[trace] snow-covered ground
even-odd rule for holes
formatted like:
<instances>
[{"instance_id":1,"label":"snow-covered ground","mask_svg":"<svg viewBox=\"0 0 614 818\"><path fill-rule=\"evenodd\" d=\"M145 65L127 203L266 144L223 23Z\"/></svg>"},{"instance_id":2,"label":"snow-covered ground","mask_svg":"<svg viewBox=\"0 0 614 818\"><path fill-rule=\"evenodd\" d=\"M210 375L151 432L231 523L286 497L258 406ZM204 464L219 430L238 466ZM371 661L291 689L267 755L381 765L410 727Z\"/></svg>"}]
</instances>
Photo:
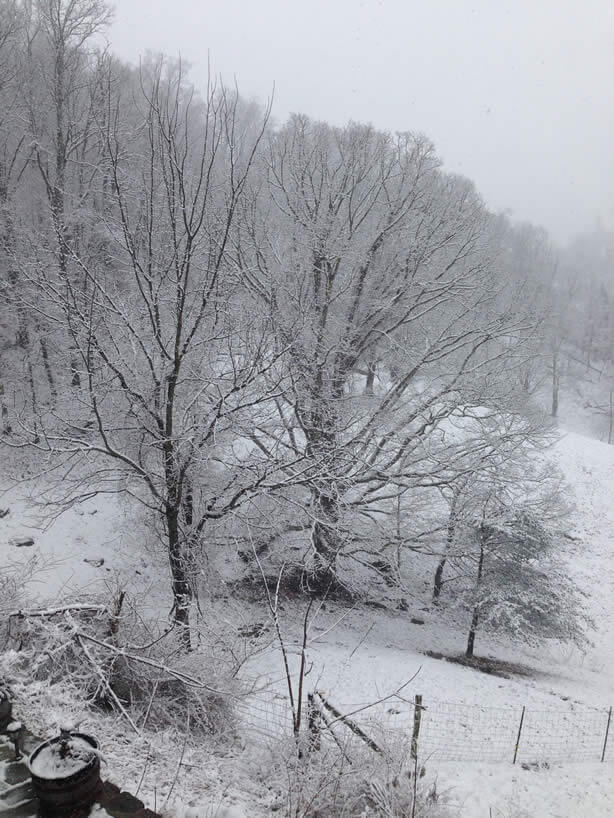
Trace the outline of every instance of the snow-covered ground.
<instances>
[{"instance_id":1,"label":"snow-covered ground","mask_svg":"<svg viewBox=\"0 0 614 818\"><path fill-rule=\"evenodd\" d=\"M392 692L416 674L401 695L411 701L418 692L433 709L448 703L510 711L510 724L526 706L528 712L547 711L554 725L583 717L603 726L614 692L614 447L574 433L563 433L552 453L576 494L576 507L570 522L570 570L590 597L590 611L599 626L584 651L554 645L538 650L479 638L477 653L521 663L534 671L529 675L505 679L424 655L426 649L449 654L462 652L465 634L442 624L421 597L409 598L410 612L387 611L371 608L345 609L328 605L313 624L308 654L311 669L307 681L308 689L320 689L343 711ZM31 589L41 599L56 599L69 592L96 593L113 588L118 572L128 576L129 591L147 601L152 611L169 608L163 555L144 545L145 530L134 515L116 500L94 500L56 520L46 531L37 530L27 515L28 503L13 496L1 498L0 507L10 507L11 513L0 521L0 552L3 562L36 559L43 568L34 577ZM526 769L508 762L485 763L469 741L464 760L437 760L437 753L426 762L429 775L437 775L440 791L447 791L461 818L601 818L614 815L614 734L606 762L572 760ZM279 654L273 646L250 662L247 674L271 681L272 690L284 695L283 670ZM411 733L410 706L379 707L397 730ZM242 754L235 751L227 762L216 761L215 784L207 784L219 799L219 784L228 770L240 770ZM247 815L257 815L256 794L243 774L244 810ZM288 607L282 613L282 622L290 636L298 634L297 614ZM265 621L266 610L245 604L243 614L247 620ZM19 548L9 544L11 537L34 536L35 546ZM254 707L254 722L274 701L270 693L262 708ZM217 615L231 616L217 603ZM425 624L410 624L411 617L423 619ZM232 800L242 800L235 785Z\"/></svg>"}]
</instances>

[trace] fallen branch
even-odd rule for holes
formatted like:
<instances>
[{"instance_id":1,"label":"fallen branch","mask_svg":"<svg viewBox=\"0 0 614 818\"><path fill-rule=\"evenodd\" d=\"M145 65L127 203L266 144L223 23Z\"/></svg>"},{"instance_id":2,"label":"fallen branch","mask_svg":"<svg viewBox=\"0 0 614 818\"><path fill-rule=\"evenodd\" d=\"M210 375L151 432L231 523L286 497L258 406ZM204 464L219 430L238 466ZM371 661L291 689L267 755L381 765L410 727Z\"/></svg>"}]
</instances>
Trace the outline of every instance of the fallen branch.
<instances>
[{"instance_id":1,"label":"fallen branch","mask_svg":"<svg viewBox=\"0 0 614 818\"><path fill-rule=\"evenodd\" d=\"M65 612L65 618L82 650L87 659L101 680L104 687L117 707L119 711L126 719L137 735L141 736L141 732L113 690L106 676L87 648L76 626L76 624L68 612Z\"/></svg>"},{"instance_id":2,"label":"fallen branch","mask_svg":"<svg viewBox=\"0 0 614 818\"><path fill-rule=\"evenodd\" d=\"M58 607L30 611L26 610L21 610L13 611L8 613L8 618L16 617L23 618L44 617L73 612L99 612L97 613L107 612L108 608L104 605L81 604L77 603Z\"/></svg>"},{"instance_id":3,"label":"fallen branch","mask_svg":"<svg viewBox=\"0 0 614 818\"><path fill-rule=\"evenodd\" d=\"M344 715L325 699L321 692L315 691L316 694L326 709L328 709L336 719L329 724L325 721L329 730L336 721L341 721L371 749L381 755L385 755L383 750L354 722L351 719Z\"/></svg>"},{"instance_id":4,"label":"fallen branch","mask_svg":"<svg viewBox=\"0 0 614 818\"><path fill-rule=\"evenodd\" d=\"M352 761L346 752L340 740L332 728L332 723L322 708L317 709L319 715L322 719L338 748L344 757L348 762L351 766Z\"/></svg>"},{"instance_id":5,"label":"fallen branch","mask_svg":"<svg viewBox=\"0 0 614 818\"><path fill-rule=\"evenodd\" d=\"M80 637L127 659L142 663L161 671L182 682L188 686L203 689L218 695L228 696L232 696L231 692L218 690L207 685L201 681L182 672L175 670L148 658L139 656L129 653L125 650L116 646L103 641L81 631L77 631Z\"/></svg>"},{"instance_id":6,"label":"fallen branch","mask_svg":"<svg viewBox=\"0 0 614 818\"><path fill-rule=\"evenodd\" d=\"M346 719L356 714L364 711L383 703L392 699L398 698L405 702L408 701L399 694L415 679L421 670L421 665L413 676L401 685L393 692L374 701L358 707L344 715L339 715L332 723L334 724L336 721Z\"/></svg>"}]
</instances>

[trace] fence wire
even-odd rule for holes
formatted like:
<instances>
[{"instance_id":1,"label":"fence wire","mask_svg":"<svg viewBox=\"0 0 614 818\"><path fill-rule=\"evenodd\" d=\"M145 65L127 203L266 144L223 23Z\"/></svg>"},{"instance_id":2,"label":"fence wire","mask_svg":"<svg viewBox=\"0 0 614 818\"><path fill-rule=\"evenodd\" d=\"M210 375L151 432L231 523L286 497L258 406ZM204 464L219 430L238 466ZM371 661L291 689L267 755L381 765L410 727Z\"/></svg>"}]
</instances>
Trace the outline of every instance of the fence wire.
<instances>
[{"instance_id":1,"label":"fence wire","mask_svg":"<svg viewBox=\"0 0 614 818\"><path fill-rule=\"evenodd\" d=\"M614 761L614 726L610 708L573 707L567 710L552 710L515 707L495 707L425 699L420 707L417 746L419 758L441 761L535 764L593 761ZM410 752L414 730L416 706L414 702L392 700L361 710L362 704L348 705L338 709L345 714L355 711L350 720L358 726L386 752ZM241 706L240 715L243 726L262 737L274 739L292 733L292 713L288 698L268 692L254 695ZM343 722L328 712L327 717L337 737L349 751L365 743ZM303 725L307 727L307 703L303 702ZM327 729L323 726L322 736L326 738Z\"/></svg>"},{"instance_id":2,"label":"fence wire","mask_svg":"<svg viewBox=\"0 0 614 818\"><path fill-rule=\"evenodd\" d=\"M499 708L443 702L427 702L421 713L419 743L420 752L443 761L465 761L507 762L532 763L601 760L608 718L608 710L601 711L586 709L572 711L540 710L516 708Z\"/></svg>"}]
</instances>

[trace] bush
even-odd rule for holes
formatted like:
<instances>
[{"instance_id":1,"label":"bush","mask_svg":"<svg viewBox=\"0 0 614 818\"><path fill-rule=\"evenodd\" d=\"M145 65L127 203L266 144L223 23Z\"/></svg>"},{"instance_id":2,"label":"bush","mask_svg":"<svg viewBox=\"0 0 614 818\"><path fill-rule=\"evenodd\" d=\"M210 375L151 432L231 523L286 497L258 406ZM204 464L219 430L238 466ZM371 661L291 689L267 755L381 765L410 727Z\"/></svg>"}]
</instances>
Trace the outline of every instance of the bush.
<instances>
[{"instance_id":1,"label":"bush","mask_svg":"<svg viewBox=\"0 0 614 818\"><path fill-rule=\"evenodd\" d=\"M304 750L299 754L295 745L282 745L273 749L273 765L264 775L274 781L278 796L276 807L287 818L403 818L452 818L452 813L446 803L447 799L438 793L436 780L429 780L424 768L412 762L404 751L380 756L367 749L354 746L345 745L339 746L327 741L319 751Z\"/></svg>"},{"instance_id":2,"label":"bush","mask_svg":"<svg viewBox=\"0 0 614 818\"><path fill-rule=\"evenodd\" d=\"M95 600L89 600L92 610L73 610L66 614L13 617L8 645L18 650L11 658L11 673L33 681L46 681L70 691L76 705L116 711L139 726L153 729L178 728L190 734L224 737L234 729L234 701L242 695L242 686L235 677L234 657L228 655L224 662L224 650L218 647L214 654L206 641L200 651L184 654L174 631L155 636L128 610L117 623L101 604L96 611Z\"/></svg>"}]
</instances>

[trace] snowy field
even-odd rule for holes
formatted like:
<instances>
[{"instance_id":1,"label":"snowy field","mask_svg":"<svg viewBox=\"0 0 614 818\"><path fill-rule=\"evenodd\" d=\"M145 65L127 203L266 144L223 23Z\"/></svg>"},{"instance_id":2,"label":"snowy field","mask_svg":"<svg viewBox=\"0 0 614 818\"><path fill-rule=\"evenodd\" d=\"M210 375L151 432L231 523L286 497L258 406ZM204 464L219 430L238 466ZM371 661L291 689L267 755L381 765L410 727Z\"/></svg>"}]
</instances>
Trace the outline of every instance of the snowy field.
<instances>
[{"instance_id":1,"label":"snowy field","mask_svg":"<svg viewBox=\"0 0 614 818\"><path fill-rule=\"evenodd\" d=\"M432 752L422 761L462 818L600 818L614 815L614 734L605 762L582 760L581 747L562 743L554 749L547 743L562 725L586 721L605 732L607 711L614 695L614 447L573 433L563 434L552 454L577 494L571 529L575 554L569 565L579 584L590 596L591 612L599 627L584 651L560 646L534 650L480 638L476 653L520 663L533 671L528 675L502 678L424 655L427 650L450 654L462 652L465 635L438 623L432 610L418 598L409 599L409 613L366 608L348 610L328 605L313 624L307 658L312 665L307 681L308 689L319 689L344 712L387 695L414 677L401 691L406 702L388 700L370 714L410 740L413 695L421 694L426 707L445 715L445 706L465 705L468 718L484 718L484 713L510 711L509 728L514 734L523 707L530 713L547 712L543 740L555 759L546 766L523 768L520 762L481 760L480 745L468 738L457 749L457 760ZM111 593L121 577L128 576L127 591L147 601L149 613L169 610L164 558L144 545L138 518L116 501L92 500L40 530L28 499L5 493L0 504L11 511L0 523L2 563L34 561L36 568L26 594L43 602L78 593ZM261 792L251 783L241 760L252 753L248 743L243 752L235 748L227 758L212 760L193 796L203 799L200 803L231 805L229 815L266 815ZM250 662L245 674L269 682L269 691L245 718L270 729L284 709L284 691L282 663L273 645ZM118 721L108 733L111 744L109 777L134 785L142 770L131 770L127 759L135 758L134 768L149 751L130 738ZM152 799L156 783L162 792L172 779L173 770L165 778L153 762L150 773L144 775L140 792ZM44 721L45 693L41 691L24 720ZM175 796L187 799L196 776L188 774L175 790ZM244 605L243 618L264 620L267 611ZM36 541L33 547L16 548L10 540L29 535ZM217 607L219 617L239 617L242 611ZM288 634L298 635L295 615L287 622ZM423 619L424 624L410 624L410 617ZM448 733L447 747L458 740ZM186 766L199 763L187 755Z\"/></svg>"}]
</instances>

